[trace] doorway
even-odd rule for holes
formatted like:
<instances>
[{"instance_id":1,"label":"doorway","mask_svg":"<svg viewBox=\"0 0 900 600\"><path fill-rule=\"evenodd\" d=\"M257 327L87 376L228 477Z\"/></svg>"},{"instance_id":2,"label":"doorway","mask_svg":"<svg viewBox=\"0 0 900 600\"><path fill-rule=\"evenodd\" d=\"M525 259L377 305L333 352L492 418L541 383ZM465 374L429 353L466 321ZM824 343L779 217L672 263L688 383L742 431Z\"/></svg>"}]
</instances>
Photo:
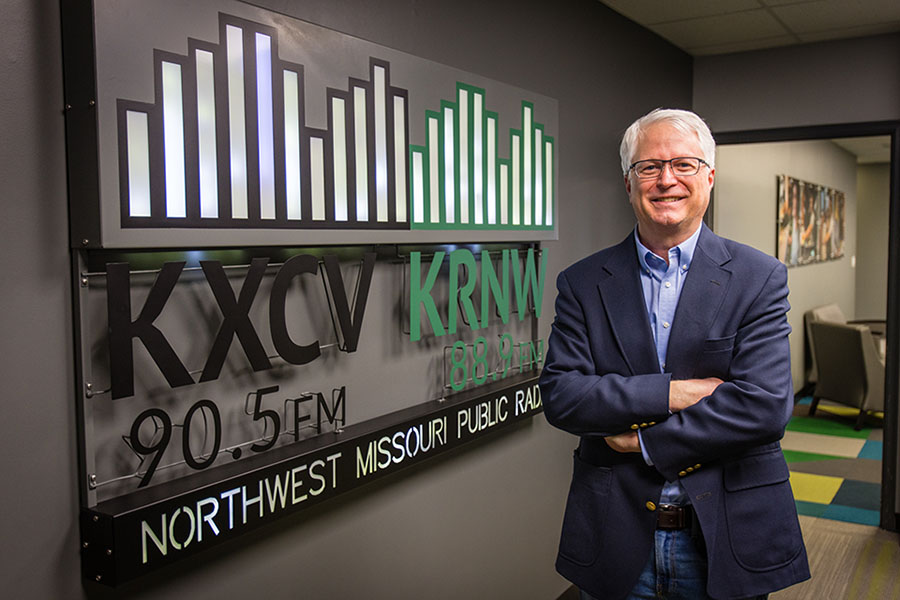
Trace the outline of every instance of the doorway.
<instances>
[{"instance_id":1,"label":"doorway","mask_svg":"<svg viewBox=\"0 0 900 600\"><path fill-rule=\"evenodd\" d=\"M855 202L857 173L855 164L848 167L847 152L860 156L866 151L881 147L889 162L881 171L888 180L889 196L883 203L879 225L884 228L884 238L878 243L873 235L857 235L857 220L872 219L870 212L854 210L843 239L849 252L837 257L837 244L811 246L825 253L819 261L808 251L803 265L789 270L792 297L792 355L802 357L792 365L797 392L803 387L806 371L802 359L804 347L803 306L815 306L818 293L838 277L844 277L844 284L831 286L831 294L851 312L847 318L870 317L880 308L885 322L885 401L883 439L876 442L882 449L880 497L876 525L889 530L897 530L900 494L898 487L898 375L900 316L900 204L898 165L900 154L900 122L884 122L717 133L716 139L727 168L720 171L706 223L719 233L757 247L773 255L779 252L776 212L777 191L776 174L820 184L839 190L852 184ZM881 295L860 294L857 305L857 278L864 287L868 278L880 265L871 256L875 244L881 246L880 267ZM835 167L809 163L805 149L834 154L839 168L851 174L821 170ZM750 162L755 150L762 162Z\"/></svg>"}]
</instances>

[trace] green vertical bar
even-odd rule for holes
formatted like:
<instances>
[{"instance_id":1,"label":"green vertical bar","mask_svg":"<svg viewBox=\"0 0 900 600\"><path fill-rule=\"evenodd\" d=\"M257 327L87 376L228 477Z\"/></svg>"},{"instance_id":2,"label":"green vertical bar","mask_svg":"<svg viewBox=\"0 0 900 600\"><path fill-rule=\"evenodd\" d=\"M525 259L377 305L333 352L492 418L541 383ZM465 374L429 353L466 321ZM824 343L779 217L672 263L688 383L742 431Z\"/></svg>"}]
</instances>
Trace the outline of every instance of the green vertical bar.
<instances>
[{"instance_id":1,"label":"green vertical bar","mask_svg":"<svg viewBox=\"0 0 900 600\"><path fill-rule=\"evenodd\" d=\"M540 196L541 200L538 204L537 184L538 178L538 170L536 167L533 174L534 200L535 209L533 221L535 228L543 228L546 222L545 207L546 202L545 193L545 186L541 184ZM543 151L544 141L544 125L538 123L533 120L534 125L533 142L533 147L534 159L536 160L538 153L538 147L536 134L539 130L541 134L541 143L540 147L542 159L541 168L541 181L544 180L546 156ZM538 227L537 215L539 210L542 216L541 223Z\"/></svg>"},{"instance_id":2,"label":"green vertical bar","mask_svg":"<svg viewBox=\"0 0 900 600\"><path fill-rule=\"evenodd\" d=\"M500 159L498 151L499 146L498 141L499 132L497 127L498 121L498 114L494 112L485 111L486 122L493 121L494 127L494 146L493 148L495 176L494 187L494 205L495 223L490 227L495 228L499 227L500 221ZM485 165L488 166L487 159L488 153L486 150L484 154ZM485 196L486 210L487 215L487 194ZM485 186L487 191L487 177L485 177ZM485 136L487 139L487 126L486 124Z\"/></svg>"},{"instance_id":3,"label":"green vertical bar","mask_svg":"<svg viewBox=\"0 0 900 600\"><path fill-rule=\"evenodd\" d=\"M545 158L547 154L546 147L549 145L551 152L550 152L552 159L549 164L548 175L546 185L552 193L550 202L545 215L545 225L548 224L547 218L548 216L554 220L547 227L551 229L556 226L556 220L554 215L555 211L556 196L555 183L555 165L556 155L554 139L552 136L545 136Z\"/></svg>"},{"instance_id":4,"label":"green vertical bar","mask_svg":"<svg viewBox=\"0 0 900 600\"><path fill-rule=\"evenodd\" d=\"M438 182L438 190L439 200L438 205L439 215L438 224L442 225L446 224L445 216L446 214L446 192L445 179L446 175L445 150L445 113L444 109L447 101L441 101L440 117L438 123L438 169L439 173Z\"/></svg>"},{"instance_id":5,"label":"green vertical bar","mask_svg":"<svg viewBox=\"0 0 900 600\"><path fill-rule=\"evenodd\" d=\"M523 162L522 136L520 130L510 130L510 183L509 187L510 201L509 227L514 229L521 226L523 214L523 192L522 188ZM519 138L519 165L518 174L515 173L513 168L515 163L514 156L514 139ZM515 224L513 216L514 214L513 210L514 205L518 207L519 224ZM518 198L515 197L512 183L517 179L518 185Z\"/></svg>"}]
</instances>

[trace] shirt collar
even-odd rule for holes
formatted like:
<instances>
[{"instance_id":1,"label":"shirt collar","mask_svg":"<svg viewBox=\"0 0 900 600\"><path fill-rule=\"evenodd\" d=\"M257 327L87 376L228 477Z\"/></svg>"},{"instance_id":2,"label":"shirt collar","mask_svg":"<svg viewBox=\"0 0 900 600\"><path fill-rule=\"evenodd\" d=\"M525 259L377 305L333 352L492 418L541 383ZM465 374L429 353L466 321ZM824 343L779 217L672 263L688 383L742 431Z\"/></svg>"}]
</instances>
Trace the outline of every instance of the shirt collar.
<instances>
[{"instance_id":1,"label":"shirt collar","mask_svg":"<svg viewBox=\"0 0 900 600\"><path fill-rule=\"evenodd\" d=\"M670 250L670 260L675 249L679 265L682 271L687 271L690 267L695 249L697 245L702 227L702 222L695 232L687 239ZM665 264L662 258L656 255L644 245L640 242L637 225L634 230L634 236L639 260L642 270L651 272L655 269L652 265L656 265L655 270L666 270Z\"/></svg>"}]
</instances>

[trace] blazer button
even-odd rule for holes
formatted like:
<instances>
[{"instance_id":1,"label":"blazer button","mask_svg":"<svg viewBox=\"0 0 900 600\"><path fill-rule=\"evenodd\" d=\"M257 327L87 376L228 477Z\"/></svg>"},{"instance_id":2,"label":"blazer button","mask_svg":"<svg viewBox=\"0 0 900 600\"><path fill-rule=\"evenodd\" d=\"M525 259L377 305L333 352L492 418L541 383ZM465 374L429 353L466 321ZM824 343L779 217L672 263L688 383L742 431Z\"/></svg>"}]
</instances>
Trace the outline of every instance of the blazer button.
<instances>
[{"instance_id":1,"label":"blazer button","mask_svg":"<svg viewBox=\"0 0 900 600\"><path fill-rule=\"evenodd\" d=\"M688 467L684 470L690 473L694 471L694 468L692 467Z\"/></svg>"},{"instance_id":2,"label":"blazer button","mask_svg":"<svg viewBox=\"0 0 900 600\"><path fill-rule=\"evenodd\" d=\"M639 429L639 425L637 424L632 424L631 427L632 430L636 430Z\"/></svg>"},{"instance_id":3,"label":"blazer button","mask_svg":"<svg viewBox=\"0 0 900 600\"><path fill-rule=\"evenodd\" d=\"M649 425L646 423L641 423L640 426L640 428L645 428Z\"/></svg>"},{"instance_id":4,"label":"blazer button","mask_svg":"<svg viewBox=\"0 0 900 600\"><path fill-rule=\"evenodd\" d=\"M648 426L652 426L656 424L656 422L654 421L652 421L648 423Z\"/></svg>"},{"instance_id":5,"label":"blazer button","mask_svg":"<svg viewBox=\"0 0 900 600\"><path fill-rule=\"evenodd\" d=\"M699 464L695 464L694 467L695 470L701 468L702 465L698 463Z\"/></svg>"},{"instance_id":6,"label":"blazer button","mask_svg":"<svg viewBox=\"0 0 900 600\"><path fill-rule=\"evenodd\" d=\"M683 470L678 473L678 475L681 477L683 477L687 475L687 471Z\"/></svg>"},{"instance_id":7,"label":"blazer button","mask_svg":"<svg viewBox=\"0 0 900 600\"><path fill-rule=\"evenodd\" d=\"M651 512L656 510L656 505L655 503L651 501L647 501L645 505L648 511L652 511Z\"/></svg>"}]
</instances>

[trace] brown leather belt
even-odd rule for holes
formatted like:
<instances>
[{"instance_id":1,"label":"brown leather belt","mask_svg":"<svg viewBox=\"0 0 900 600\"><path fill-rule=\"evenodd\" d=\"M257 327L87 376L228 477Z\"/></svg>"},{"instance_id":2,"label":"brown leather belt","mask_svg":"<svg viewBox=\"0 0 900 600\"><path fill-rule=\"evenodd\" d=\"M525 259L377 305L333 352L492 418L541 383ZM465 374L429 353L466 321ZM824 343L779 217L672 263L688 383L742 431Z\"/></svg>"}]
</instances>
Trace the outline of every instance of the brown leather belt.
<instances>
[{"instance_id":1,"label":"brown leather belt","mask_svg":"<svg viewBox=\"0 0 900 600\"><path fill-rule=\"evenodd\" d=\"M659 504L657 512L657 529L672 530L677 530L692 528L695 518L695 514L691 505L683 506L678 506L666 504Z\"/></svg>"}]
</instances>

